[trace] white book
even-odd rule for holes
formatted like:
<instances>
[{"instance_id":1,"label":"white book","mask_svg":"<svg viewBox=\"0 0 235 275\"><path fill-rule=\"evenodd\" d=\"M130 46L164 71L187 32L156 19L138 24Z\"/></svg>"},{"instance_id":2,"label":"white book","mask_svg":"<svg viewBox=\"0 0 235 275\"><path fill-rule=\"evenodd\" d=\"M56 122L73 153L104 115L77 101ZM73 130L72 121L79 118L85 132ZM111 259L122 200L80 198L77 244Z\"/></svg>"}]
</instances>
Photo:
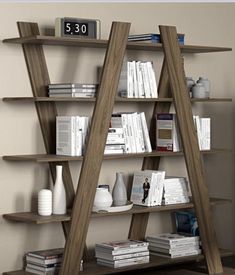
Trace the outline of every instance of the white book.
<instances>
[{"instance_id":1,"label":"white book","mask_svg":"<svg viewBox=\"0 0 235 275\"><path fill-rule=\"evenodd\" d=\"M110 153L110 155L115 154L123 154L124 153L123 149L105 149L104 152L105 155L109 155Z\"/></svg>"},{"instance_id":2,"label":"white book","mask_svg":"<svg viewBox=\"0 0 235 275\"><path fill-rule=\"evenodd\" d=\"M129 60L127 63L127 97L129 98L133 98L133 76L131 63Z\"/></svg>"},{"instance_id":3,"label":"white book","mask_svg":"<svg viewBox=\"0 0 235 275\"><path fill-rule=\"evenodd\" d=\"M112 257L117 256L130 254L135 253L139 253L148 252L148 245L144 245L146 246L141 246L133 247L129 248L129 247L121 249L113 250L108 249L101 247L95 247L95 252L99 253L103 253L110 254Z\"/></svg>"},{"instance_id":4,"label":"white book","mask_svg":"<svg viewBox=\"0 0 235 275\"><path fill-rule=\"evenodd\" d=\"M176 254L167 254L155 252L153 252L151 250L150 254L153 255L164 257L171 258L177 258L189 256L192 256L201 254L201 249L197 249L199 250L196 250L192 252L184 252Z\"/></svg>"},{"instance_id":5,"label":"white book","mask_svg":"<svg viewBox=\"0 0 235 275\"><path fill-rule=\"evenodd\" d=\"M165 249L168 250L172 249L177 250L182 250L186 249L187 250L191 248L192 247L200 247L200 242L199 240L195 240L188 242L185 244L183 243L182 245L181 243L169 244L156 241L151 239L151 241L147 236L147 239L149 243L149 248L151 247L152 249L159 248Z\"/></svg>"},{"instance_id":6,"label":"white book","mask_svg":"<svg viewBox=\"0 0 235 275\"><path fill-rule=\"evenodd\" d=\"M149 70L151 78L152 92L152 97L154 98L158 98L158 91L156 79L153 66L153 62L147 62L148 66L149 66Z\"/></svg>"},{"instance_id":7,"label":"white book","mask_svg":"<svg viewBox=\"0 0 235 275\"><path fill-rule=\"evenodd\" d=\"M201 136L202 150L210 150L211 148L211 119L209 118L200 118Z\"/></svg>"},{"instance_id":8,"label":"white book","mask_svg":"<svg viewBox=\"0 0 235 275\"><path fill-rule=\"evenodd\" d=\"M152 185L151 183L150 188L149 193L150 191L149 200L149 206L154 206L161 205L163 192L163 181L165 177L165 171L160 171L148 170L144 170L147 171L152 171Z\"/></svg>"},{"instance_id":9,"label":"white book","mask_svg":"<svg viewBox=\"0 0 235 275\"><path fill-rule=\"evenodd\" d=\"M56 119L56 154L59 155L63 155L74 156L76 155L75 144L75 133L76 121L74 116L57 116Z\"/></svg>"},{"instance_id":10,"label":"white book","mask_svg":"<svg viewBox=\"0 0 235 275\"><path fill-rule=\"evenodd\" d=\"M144 137L142 125L141 121L141 117L139 113L138 113L136 118L137 124L138 133L139 133L138 135L139 141L141 148L141 152L145 152L146 151L145 146Z\"/></svg>"},{"instance_id":11,"label":"white book","mask_svg":"<svg viewBox=\"0 0 235 275\"><path fill-rule=\"evenodd\" d=\"M143 76L144 81L145 95L146 98L151 98L151 89L149 79L148 73L147 64L146 62L142 62L142 70L143 74L144 78Z\"/></svg>"},{"instance_id":12,"label":"white book","mask_svg":"<svg viewBox=\"0 0 235 275\"><path fill-rule=\"evenodd\" d=\"M196 116L193 116L196 129L197 136L198 140L199 149L202 150L202 135L201 130L200 117L198 115L194 115Z\"/></svg>"},{"instance_id":13,"label":"white book","mask_svg":"<svg viewBox=\"0 0 235 275\"><path fill-rule=\"evenodd\" d=\"M75 147L76 147L75 151L75 155L78 156L82 156L83 140L83 133L82 124L81 117L77 116L74 118L76 119L75 136Z\"/></svg>"},{"instance_id":14,"label":"white book","mask_svg":"<svg viewBox=\"0 0 235 275\"><path fill-rule=\"evenodd\" d=\"M112 261L120 260L125 259L132 258L136 257L149 256L149 251L147 250L144 251L131 253L129 253L118 255L112 255L112 254L100 251L95 251L95 257L97 258L104 259Z\"/></svg>"},{"instance_id":15,"label":"white book","mask_svg":"<svg viewBox=\"0 0 235 275\"><path fill-rule=\"evenodd\" d=\"M131 150L131 138L129 133L128 122L127 114L123 114L122 113L121 118L123 129L125 144L125 153L129 153L133 152Z\"/></svg>"},{"instance_id":16,"label":"white book","mask_svg":"<svg viewBox=\"0 0 235 275\"><path fill-rule=\"evenodd\" d=\"M181 245L197 241L198 243L199 239L199 236L190 236L181 234L173 233L161 233L152 236L148 236L147 239L148 242L155 241L161 243L170 245L175 244L181 244Z\"/></svg>"},{"instance_id":17,"label":"white book","mask_svg":"<svg viewBox=\"0 0 235 275\"><path fill-rule=\"evenodd\" d=\"M127 122L128 134L130 138L130 143L131 153L135 153L137 152L136 147L136 142L134 132L134 127L132 118L132 114L127 114Z\"/></svg>"},{"instance_id":18,"label":"white book","mask_svg":"<svg viewBox=\"0 0 235 275\"><path fill-rule=\"evenodd\" d=\"M145 113L143 112L140 113L141 122L143 133L144 140L145 146L145 151L148 152L152 152L151 141L150 143L149 132L147 126L146 118L145 117Z\"/></svg>"},{"instance_id":19,"label":"white book","mask_svg":"<svg viewBox=\"0 0 235 275\"><path fill-rule=\"evenodd\" d=\"M134 90L134 97L137 98L139 97L138 84L137 76L136 65L136 61L132 61L133 78Z\"/></svg>"},{"instance_id":20,"label":"white book","mask_svg":"<svg viewBox=\"0 0 235 275\"><path fill-rule=\"evenodd\" d=\"M137 60L136 65L137 78L138 84L138 96L139 98L143 98L145 97L144 86L143 81L143 77L140 65L141 63L142 62L138 61Z\"/></svg>"},{"instance_id":21,"label":"white book","mask_svg":"<svg viewBox=\"0 0 235 275\"><path fill-rule=\"evenodd\" d=\"M97 263L101 265L102 265L115 268L119 268L127 266L131 266L132 265L148 263L149 261L149 256L144 256L140 257L137 257L129 259L114 261L109 261L101 259L97 259Z\"/></svg>"},{"instance_id":22,"label":"white book","mask_svg":"<svg viewBox=\"0 0 235 275\"><path fill-rule=\"evenodd\" d=\"M136 112L131 114L132 120L133 129L135 142L136 148L136 153L141 153L145 151L141 149L143 148L142 147L140 139L140 131L138 127L138 121L137 123L138 116Z\"/></svg>"}]
</instances>

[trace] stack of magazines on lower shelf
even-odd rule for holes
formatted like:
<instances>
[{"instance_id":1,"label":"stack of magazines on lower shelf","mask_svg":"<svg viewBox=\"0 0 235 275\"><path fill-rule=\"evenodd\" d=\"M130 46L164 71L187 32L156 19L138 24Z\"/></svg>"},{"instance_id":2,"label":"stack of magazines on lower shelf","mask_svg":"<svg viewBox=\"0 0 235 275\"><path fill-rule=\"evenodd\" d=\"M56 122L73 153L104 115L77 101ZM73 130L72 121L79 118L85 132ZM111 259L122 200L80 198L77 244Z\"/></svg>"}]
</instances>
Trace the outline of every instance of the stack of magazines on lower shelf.
<instances>
[{"instance_id":1,"label":"stack of magazines on lower shelf","mask_svg":"<svg viewBox=\"0 0 235 275\"><path fill-rule=\"evenodd\" d=\"M151 254L154 255L170 258L176 258L189 256L193 256L201 254L200 243L200 237L198 236L186 235L170 233L162 233L164 234L159 234L154 236L150 236L146 238L149 243L149 249Z\"/></svg>"},{"instance_id":2,"label":"stack of magazines on lower shelf","mask_svg":"<svg viewBox=\"0 0 235 275\"><path fill-rule=\"evenodd\" d=\"M149 263L149 255L148 244L147 242L131 240L125 240L121 241L105 242L100 244L96 244L95 249L95 255L97 259L98 264L106 266L115 268L119 268L138 264Z\"/></svg>"},{"instance_id":3,"label":"stack of magazines on lower shelf","mask_svg":"<svg viewBox=\"0 0 235 275\"><path fill-rule=\"evenodd\" d=\"M59 270L62 260L63 252L63 248L57 248L59 249L54 249L44 250L29 252L26 255L26 271L32 273L41 275L48 274L56 274Z\"/></svg>"}]
</instances>

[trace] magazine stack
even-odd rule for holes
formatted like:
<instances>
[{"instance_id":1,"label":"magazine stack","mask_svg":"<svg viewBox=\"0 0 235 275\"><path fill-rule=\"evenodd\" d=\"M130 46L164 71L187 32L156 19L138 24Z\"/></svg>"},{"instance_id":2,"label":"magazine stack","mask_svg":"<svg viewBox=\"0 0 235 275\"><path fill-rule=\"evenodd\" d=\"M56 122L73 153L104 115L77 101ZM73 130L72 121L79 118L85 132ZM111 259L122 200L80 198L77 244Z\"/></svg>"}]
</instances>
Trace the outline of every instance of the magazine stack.
<instances>
[{"instance_id":1,"label":"magazine stack","mask_svg":"<svg viewBox=\"0 0 235 275\"><path fill-rule=\"evenodd\" d=\"M188 186L186 178L182 177L174 177L170 178L166 178L164 181L163 186L164 184L163 197L163 205L175 204L180 203L187 203L190 201L188 193L187 186Z\"/></svg>"},{"instance_id":2,"label":"magazine stack","mask_svg":"<svg viewBox=\"0 0 235 275\"><path fill-rule=\"evenodd\" d=\"M125 240L123 241L105 242L100 244L96 244L95 249L95 255L98 264L114 268L119 268L134 265L148 263L149 261L149 251L147 242L131 240Z\"/></svg>"},{"instance_id":3,"label":"magazine stack","mask_svg":"<svg viewBox=\"0 0 235 275\"><path fill-rule=\"evenodd\" d=\"M49 84L48 87L48 91L49 97L76 97L87 98L91 98L95 97L98 85L96 84L90 84L70 83L65 83L63 84Z\"/></svg>"},{"instance_id":4,"label":"magazine stack","mask_svg":"<svg viewBox=\"0 0 235 275\"><path fill-rule=\"evenodd\" d=\"M199 236L185 235L170 233L162 233L164 234L160 234L153 236L151 236L147 237L147 241L149 242L149 246L150 254L169 258L177 258L181 257L192 256L201 254L200 243L200 241Z\"/></svg>"},{"instance_id":5,"label":"magazine stack","mask_svg":"<svg viewBox=\"0 0 235 275\"><path fill-rule=\"evenodd\" d=\"M63 252L63 248L57 248L59 249L54 249L44 250L29 252L26 255L26 271L32 273L41 275L48 274L58 274L59 269L62 261Z\"/></svg>"}]
</instances>

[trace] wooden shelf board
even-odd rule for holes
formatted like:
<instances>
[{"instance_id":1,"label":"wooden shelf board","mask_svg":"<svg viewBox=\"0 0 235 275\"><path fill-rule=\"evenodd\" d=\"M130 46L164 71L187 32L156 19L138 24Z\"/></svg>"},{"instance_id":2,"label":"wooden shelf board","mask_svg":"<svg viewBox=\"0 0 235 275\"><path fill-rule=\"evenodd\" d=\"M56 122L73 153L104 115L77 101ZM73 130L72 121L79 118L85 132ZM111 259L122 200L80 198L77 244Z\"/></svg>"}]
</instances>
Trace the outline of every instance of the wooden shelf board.
<instances>
[{"instance_id":1,"label":"wooden shelf board","mask_svg":"<svg viewBox=\"0 0 235 275\"><path fill-rule=\"evenodd\" d=\"M111 213L107 212L95 213L93 212L91 216L93 218L105 217L108 216L127 215L143 213L153 213L167 211L172 211L181 209L189 209L193 208L193 203L186 203L184 204L178 204L163 206L150 207L146 207L134 205L132 209L128 211ZM8 220L19 222L42 224L56 222L65 222L70 220L70 216L69 214L65 215L56 215L48 216L42 217L44 216L40 216L35 212L20 212L22 213L18 213L4 214L3 217ZM212 206L228 203L231 203L231 200L227 199L215 198L211 198L210 201Z\"/></svg>"},{"instance_id":2,"label":"wooden shelf board","mask_svg":"<svg viewBox=\"0 0 235 275\"><path fill-rule=\"evenodd\" d=\"M65 156L48 154L33 154L29 155L11 155L3 156L3 160L10 161L25 161L46 162L53 162L74 161L79 161L83 160L83 156ZM103 159L105 160L114 159L135 158L152 157L156 157L160 156L165 157L177 156L181 156L184 154L181 152L164 152L154 151L150 153L145 152L145 153L126 154L104 155ZM203 154L213 154L231 152L231 150L229 149L224 149L214 148L210 150L204 150L200 152Z\"/></svg>"},{"instance_id":3,"label":"wooden shelf board","mask_svg":"<svg viewBox=\"0 0 235 275\"><path fill-rule=\"evenodd\" d=\"M94 48L107 48L108 40L96 39L72 38L61 37L49 36L44 36L36 35L34 36L25 37L19 38L14 38L4 39L2 43L25 44L33 44L48 45L71 46L87 47ZM180 45L181 51L185 53L196 53L219 52L230 51L233 49L229 47L200 46L192 45ZM163 51L162 44L158 44L142 42L127 42L127 49L132 50L158 51Z\"/></svg>"},{"instance_id":4,"label":"wooden shelf board","mask_svg":"<svg viewBox=\"0 0 235 275\"><path fill-rule=\"evenodd\" d=\"M150 259L150 263L146 264L143 264L116 269L102 266L97 264L95 260L88 262L84 263L84 271L81 273L85 275L90 275L113 274L119 272L124 272L133 270L137 270L156 267L156 268L165 267L176 264L181 264L198 261L202 261L205 257L202 255L198 255L196 256L184 257L176 259L171 259L165 258L158 256L151 256ZM6 272L2 274L5 275L31 275L32 273L27 272L23 270L19 270L17 271ZM233 255L231 251L223 249L220 249L220 251L221 257L225 257Z\"/></svg>"},{"instance_id":5,"label":"wooden shelf board","mask_svg":"<svg viewBox=\"0 0 235 275\"><path fill-rule=\"evenodd\" d=\"M57 98L43 97L6 97L2 98L2 101L7 102L95 102L95 98L82 98L62 97ZM173 102L173 98L127 98L117 97L115 102ZM219 98L199 99L194 98L190 100L193 102L231 102L233 98Z\"/></svg>"}]
</instances>

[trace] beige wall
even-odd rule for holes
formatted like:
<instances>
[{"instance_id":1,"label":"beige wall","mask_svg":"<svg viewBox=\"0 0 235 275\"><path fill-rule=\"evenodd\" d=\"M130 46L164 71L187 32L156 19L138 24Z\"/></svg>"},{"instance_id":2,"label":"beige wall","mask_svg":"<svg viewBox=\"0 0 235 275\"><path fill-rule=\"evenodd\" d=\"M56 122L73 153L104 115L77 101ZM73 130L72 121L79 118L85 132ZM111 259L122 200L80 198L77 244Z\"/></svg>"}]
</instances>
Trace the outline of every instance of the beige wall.
<instances>
[{"instance_id":1,"label":"beige wall","mask_svg":"<svg viewBox=\"0 0 235 275\"><path fill-rule=\"evenodd\" d=\"M235 23L235 4L229 4L98 4L57 4L0 4L0 39L18 36L16 21L27 21L38 22L42 32L45 33L48 28L52 28L56 17L70 16L101 19L102 25L102 38L107 38L112 20L132 22L131 33L141 33L158 32L158 24L176 25L179 32L186 34L186 43L207 45L235 47L234 27ZM63 235L60 224L51 224L38 226L20 223L11 223L0 217L0 272L21 268L23 254L30 250L44 249L62 246L64 242ZM35 208L35 196L39 190L49 185L48 166L29 163L12 163L0 160L0 214L22 211L28 211ZM44 152L44 148L40 130L34 106L30 103L6 103L0 102L0 123L1 127L0 136L0 155ZM46 46L45 52L52 82L92 82L96 80L96 65L102 65L104 51L96 49L83 49L64 47L52 47ZM197 79L200 75L208 76L212 83L212 97L231 97L235 99L234 93L235 81L234 73L235 57L234 52L195 55L185 55L186 74ZM0 97L11 96L31 96L31 90L21 47L17 45L0 44L0 78L1 82ZM212 117L212 141L215 146L234 148L234 103L225 103L207 104L194 104L194 112L203 115ZM230 154L205 157L206 176L211 195L234 199L235 195L234 180L234 156ZM93 219L90 224L87 243L91 246L96 242L107 240L126 238L130 221L129 216L111 218ZM220 246L235 250L235 239L234 204L217 207L214 212L215 220ZM113 161L104 161L99 182L113 185L116 171L123 171L127 175L140 167L142 161L138 160ZM170 214L153 214L148 227L148 234L171 230ZM186 175L186 169L182 158L164 159L161 168L166 170L168 175ZM92 107L89 103L79 104L62 104L58 105L60 114L82 114L91 112ZM155 64L156 74L159 75L162 57L160 53L128 53L129 57L154 60ZM119 105L115 106L115 110L145 110L149 118L153 105L145 104ZM79 163L71 163L74 181L77 184Z\"/></svg>"}]
</instances>

